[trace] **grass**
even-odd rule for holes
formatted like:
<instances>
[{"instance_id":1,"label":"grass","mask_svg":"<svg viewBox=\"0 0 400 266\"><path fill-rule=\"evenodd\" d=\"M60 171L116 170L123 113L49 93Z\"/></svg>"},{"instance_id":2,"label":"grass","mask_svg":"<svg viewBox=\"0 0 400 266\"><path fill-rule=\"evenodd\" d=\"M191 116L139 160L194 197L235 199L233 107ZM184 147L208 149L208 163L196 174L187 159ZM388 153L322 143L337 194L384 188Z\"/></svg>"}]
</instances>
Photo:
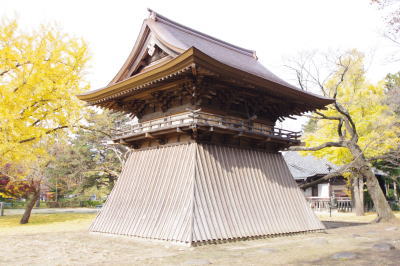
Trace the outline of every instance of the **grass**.
<instances>
[{"instance_id":1,"label":"grass","mask_svg":"<svg viewBox=\"0 0 400 266\"><path fill-rule=\"evenodd\" d=\"M105 264L122 265L130 264L141 265L176 265L181 264L188 260L205 258L216 265L261 265L270 264L291 265L295 264L308 265L351 265L384 265L393 264L400 259L398 251L400 247L399 237L400 231L396 230L386 230L391 226L384 224L377 224L358 226L344 226L336 230L332 230L325 234L319 233L313 233L248 241L240 241L227 243L223 245L206 245L193 248L176 247L168 244L133 240L126 238L113 238L87 234L88 228L96 214L66 213L57 213L53 214L33 214L30 224L24 225L19 224L20 215L0 216L0 238L3 244L0 257L0 265L52 265L56 264L71 265L101 265ZM354 222L359 221L369 222L374 219L376 215L369 213L363 217L358 217L351 213L334 213L331 220ZM356 259L349 261L331 260L332 254L343 251L354 252L361 255ZM383 252L375 249L370 249L376 242L390 242L396 246L396 250ZM322 214L318 216L323 220L329 220L329 214ZM361 237L353 237L354 233ZM400 218L400 211L396 214ZM268 252L270 248L275 251Z\"/></svg>"},{"instance_id":2,"label":"grass","mask_svg":"<svg viewBox=\"0 0 400 266\"><path fill-rule=\"evenodd\" d=\"M53 214L32 214L29 223L24 225L19 224L19 220L21 219L21 215L12 215L0 217L0 235L18 235L25 234L25 235L38 233L57 232L86 231L97 214L93 213L55 213ZM335 213L329 218L329 214L321 213L317 215L320 220L327 221L358 222L362 222L367 223L372 221L376 218L376 213L366 213L366 215L360 217L356 216L352 213ZM400 219L400 212L395 212L396 216Z\"/></svg>"},{"instance_id":3,"label":"grass","mask_svg":"<svg viewBox=\"0 0 400 266\"><path fill-rule=\"evenodd\" d=\"M32 214L29 223L24 225L19 224L20 218L21 220L21 215L16 215L4 216L0 217L0 234L23 234L45 232L62 232L82 230L86 230L95 217L97 215L92 213L88 214L83 213L57 213L53 214Z\"/></svg>"},{"instance_id":4,"label":"grass","mask_svg":"<svg viewBox=\"0 0 400 266\"><path fill-rule=\"evenodd\" d=\"M318 213L317 215L320 220L325 221L331 221L352 222L368 223L372 222L377 217L376 213L368 212L363 216L357 216L353 213L333 213L331 218L328 213ZM394 213L396 217L400 219L400 213L399 211L395 211Z\"/></svg>"}]
</instances>

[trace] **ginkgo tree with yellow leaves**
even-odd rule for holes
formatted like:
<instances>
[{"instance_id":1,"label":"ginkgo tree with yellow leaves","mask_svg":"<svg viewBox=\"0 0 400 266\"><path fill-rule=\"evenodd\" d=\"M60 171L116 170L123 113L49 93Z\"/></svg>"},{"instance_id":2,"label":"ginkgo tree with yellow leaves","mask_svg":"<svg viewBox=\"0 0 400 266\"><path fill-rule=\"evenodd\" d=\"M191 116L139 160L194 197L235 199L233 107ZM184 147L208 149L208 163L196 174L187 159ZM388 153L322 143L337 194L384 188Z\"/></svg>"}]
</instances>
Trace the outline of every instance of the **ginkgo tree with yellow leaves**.
<instances>
[{"instance_id":1,"label":"ginkgo tree with yellow leaves","mask_svg":"<svg viewBox=\"0 0 400 266\"><path fill-rule=\"evenodd\" d=\"M0 169L4 169L4 165L13 165L24 170L17 175L10 173L1 173L10 177L10 182L18 182L25 181L30 184L34 184L35 188L29 196L26 211L20 223L28 223L30 212L39 196L40 182L40 177L34 174L31 165L45 165L47 158L47 146L53 142L63 138L70 130L78 125L82 115L82 103L74 96L90 88L84 78L85 68L89 59L87 45L82 39L73 37L63 33L51 26L42 26L31 32L22 32L19 28L16 20L6 20L1 23L0 28ZM33 178L36 182L31 182Z\"/></svg>"},{"instance_id":2,"label":"ginkgo tree with yellow leaves","mask_svg":"<svg viewBox=\"0 0 400 266\"><path fill-rule=\"evenodd\" d=\"M312 67L306 67L310 62L298 62L291 68L295 70L299 81L304 89L306 83L311 84L318 87L324 95L335 99L335 103L330 105L327 109L315 112L311 117L316 123L314 131L306 133L304 137L305 147L293 147L292 150L312 152L316 157L324 157L336 164L341 165L340 169L324 177L325 180L339 174L350 174L355 178L359 178L360 182L364 179L378 215L377 221L391 221L395 218L374 174L371 168L370 159L378 157L398 148L400 143L400 131L399 122L393 111L385 104L386 96L383 82L372 84L367 81L364 66L364 56L356 50L352 50L338 56L331 61L334 65L334 69L326 79L322 80L317 73L313 73L310 69L315 69L315 62L311 62Z\"/></svg>"}]
</instances>

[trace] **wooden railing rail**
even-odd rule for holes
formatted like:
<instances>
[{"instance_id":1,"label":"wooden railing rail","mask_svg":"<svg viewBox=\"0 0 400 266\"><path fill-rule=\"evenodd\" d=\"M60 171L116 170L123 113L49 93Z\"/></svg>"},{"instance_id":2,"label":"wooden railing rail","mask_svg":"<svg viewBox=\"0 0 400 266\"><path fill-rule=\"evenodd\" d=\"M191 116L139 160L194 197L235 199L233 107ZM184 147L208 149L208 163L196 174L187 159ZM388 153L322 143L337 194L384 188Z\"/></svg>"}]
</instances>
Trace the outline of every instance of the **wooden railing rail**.
<instances>
[{"instance_id":1,"label":"wooden railing rail","mask_svg":"<svg viewBox=\"0 0 400 266\"><path fill-rule=\"evenodd\" d=\"M213 114L205 113L197 111L193 111L175 115L131 125L124 126L118 130L116 137L119 138L143 133L161 129L166 129L172 127L176 127L196 125L216 126L217 127L252 133L260 133L274 137L278 137L293 140L298 140L300 136L300 132L296 132L274 127L266 124L260 124L265 127L259 127L260 123L252 122L242 119L231 118Z\"/></svg>"},{"instance_id":2,"label":"wooden railing rail","mask_svg":"<svg viewBox=\"0 0 400 266\"><path fill-rule=\"evenodd\" d=\"M306 199L312 209L318 211L326 211L330 209L337 209L337 211L342 212L351 212L352 210L352 202L350 198L346 197L339 197L332 199L333 198L319 197L306 197Z\"/></svg>"}]
</instances>

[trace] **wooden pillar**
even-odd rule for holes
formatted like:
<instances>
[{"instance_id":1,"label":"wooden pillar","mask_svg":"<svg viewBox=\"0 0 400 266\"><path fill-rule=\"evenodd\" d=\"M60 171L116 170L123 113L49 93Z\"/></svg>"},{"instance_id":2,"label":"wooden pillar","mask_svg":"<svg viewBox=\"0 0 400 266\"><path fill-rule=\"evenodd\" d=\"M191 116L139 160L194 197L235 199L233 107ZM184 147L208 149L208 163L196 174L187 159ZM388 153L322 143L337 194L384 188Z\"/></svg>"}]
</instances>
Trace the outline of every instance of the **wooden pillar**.
<instances>
[{"instance_id":1,"label":"wooden pillar","mask_svg":"<svg viewBox=\"0 0 400 266\"><path fill-rule=\"evenodd\" d=\"M332 196L332 189L331 182L329 179L328 184L328 197L331 198Z\"/></svg>"}]
</instances>

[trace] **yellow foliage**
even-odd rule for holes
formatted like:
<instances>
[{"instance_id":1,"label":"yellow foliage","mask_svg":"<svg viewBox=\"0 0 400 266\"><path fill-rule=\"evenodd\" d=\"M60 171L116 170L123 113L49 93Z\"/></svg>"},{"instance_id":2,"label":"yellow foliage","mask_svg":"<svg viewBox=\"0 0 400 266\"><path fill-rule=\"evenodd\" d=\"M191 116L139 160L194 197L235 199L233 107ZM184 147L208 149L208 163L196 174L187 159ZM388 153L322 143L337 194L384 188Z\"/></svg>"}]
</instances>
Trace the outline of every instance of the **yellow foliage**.
<instances>
[{"instance_id":1,"label":"yellow foliage","mask_svg":"<svg viewBox=\"0 0 400 266\"><path fill-rule=\"evenodd\" d=\"M90 88L84 79L84 69L89 57L86 43L82 40L62 33L50 26L42 26L36 31L27 34L19 31L17 21L4 21L0 26L0 164L34 161L47 155L46 146L54 140L56 135L61 138L63 129L70 128L80 120L82 103L74 96Z\"/></svg>"},{"instance_id":2,"label":"yellow foliage","mask_svg":"<svg viewBox=\"0 0 400 266\"><path fill-rule=\"evenodd\" d=\"M376 84L372 84L366 81L363 65L363 55L355 51L351 51L342 61L346 66L349 61L350 66L342 84L338 87L337 101L347 109L355 123L359 137L358 144L363 151L366 158L382 155L392 149L396 149L400 143L400 128L398 124L398 119L395 115L384 102L386 98L383 81ZM308 133L303 137L307 147L314 147L322 144L326 142L339 141L338 128L338 120L318 120L316 132ZM312 153L318 157L324 157L336 164L340 165L348 163L353 160L353 156L347 148L326 148ZM332 105L326 110L320 112L328 116L342 116ZM336 76L327 82L327 88L333 88L340 78L339 74L342 69L339 69ZM350 134L346 131L345 139L350 140ZM330 92L330 97L334 94L333 89Z\"/></svg>"}]
</instances>

